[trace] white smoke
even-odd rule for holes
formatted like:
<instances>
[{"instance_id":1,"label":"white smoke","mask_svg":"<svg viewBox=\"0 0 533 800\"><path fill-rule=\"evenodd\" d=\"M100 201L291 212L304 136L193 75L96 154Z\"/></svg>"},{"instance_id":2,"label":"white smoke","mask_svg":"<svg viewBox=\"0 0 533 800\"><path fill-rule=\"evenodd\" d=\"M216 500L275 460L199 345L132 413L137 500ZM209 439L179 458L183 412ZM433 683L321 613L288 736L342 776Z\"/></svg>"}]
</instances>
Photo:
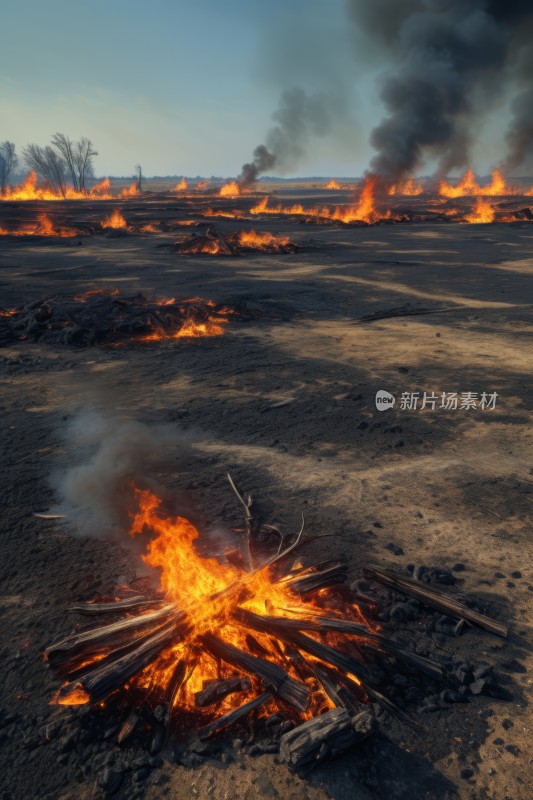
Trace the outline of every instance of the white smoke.
<instances>
[{"instance_id":1,"label":"white smoke","mask_svg":"<svg viewBox=\"0 0 533 800\"><path fill-rule=\"evenodd\" d=\"M59 512L66 516L69 526L82 533L90 535L108 535L113 532L122 533L128 526L128 511L131 507L133 495L132 484L156 490L163 496L166 491L153 480L159 466L175 456L179 447L183 448L187 443L187 436L181 431L169 425L147 425L121 414L88 408L76 412L67 427L65 446L66 466L53 475L52 482L59 498Z\"/></svg>"}]
</instances>

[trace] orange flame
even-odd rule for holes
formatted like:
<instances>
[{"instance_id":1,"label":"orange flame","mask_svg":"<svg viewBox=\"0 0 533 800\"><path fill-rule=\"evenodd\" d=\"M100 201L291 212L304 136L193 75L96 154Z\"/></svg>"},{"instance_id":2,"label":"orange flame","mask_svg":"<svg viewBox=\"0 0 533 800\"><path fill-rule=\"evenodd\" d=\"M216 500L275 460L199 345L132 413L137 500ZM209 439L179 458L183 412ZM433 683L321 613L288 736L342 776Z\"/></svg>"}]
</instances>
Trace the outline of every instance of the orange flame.
<instances>
[{"instance_id":1,"label":"orange flame","mask_svg":"<svg viewBox=\"0 0 533 800\"><path fill-rule=\"evenodd\" d=\"M388 191L389 196L399 195L408 196L419 196L423 191L423 186L420 181L416 181L412 178L410 178L405 181L391 185Z\"/></svg>"},{"instance_id":2,"label":"orange flame","mask_svg":"<svg viewBox=\"0 0 533 800\"><path fill-rule=\"evenodd\" d=\"M249 247L260 250L266 250L270 251L280 249L289 244L290 240L288 236L280 236L267 232L257 232L253 230L247 231L242 230L239 234L239 244L244 247Z\"/></svg>"},{"instance_id":3,"label":"orange flame","mask_svg":"<svg viewBox=\"0 0 533 800\"><path fill-rule=\"evenodd\" d=\"M476 204L471 213L465 216L465 221L469 223L492 223L495 218L495 212L493 207L486 201L478 197Z\"/></svg>"},{"instance_id":4,"label":"orange flame","mask_svg":"<svg viewBox=\"0 0 533 800\"><path fill-rule=\"evenodd\" d=\"M451 185L443 181L439 185L439 195L451 198L467 196L501 196L513 194L517 194L516 190L508 185L501 173L498 169L493 170L491 177L491 181L487 186L481 187L477 181L472 170L470 168L464 175L457 185Z\"/></svg>"},{"instance_id":5,"label":"orange flame","mask_svg":"<svg viewBox=\"0 0 533 800\"><path fill-rule=\"evenodd\" d=\"M135 180L129 187L122 189L119 195L120 198L125 198L125 199L138 196L139 194L138 186Z\"/></svg>"},{"instance_id":6,"label":"orange flame","mask_svg":"<svg viewBox=\"0 0 533 800\"><path fill-rule=\"evenodd\" d=\"M284 206L280 203L275 206L268 206L269 198L265 197L249 210L252 215L269 214L305 216L309 218L313 218L320 222L325 222L329 220L346 223L361 222L373 223L391 216L390 210L381 215L376 211L374 202L377 180L374 176L369 176L364 179L357 205L346 207L337 207L333 209L326 207L318 207L304 208L300 203L289 206Z\"/></svg>"},{"instance_id":7,"label":"orange flame","mask_svg":"<svg viewBox=\"0 0 533 800\"><path fill-rule=\"evenodd\" d=\"M338 190L342 189L342 187L333 177L325 187L326 189L331 190Z\"/></svg>"},{"instance_id":8,"label":"orange flame","mask_svg":"<svg viewBox=\"0 0 533 800\"><path fill-rule=\"evenodd\" d=\"M104 218L101 223L101 227L108 229L127 229L128 226L126 220L118 209L114 209L112 213Z\"/></svg>"},{"instance_id":9,"label":"orange flame","mask_svg":"<svg viewBox=\"0 0 533 800\"><path fill-rule=\"evenodd\" d=\"M188 185L187 180L183 176L178 184L176 184L176 185L172 191L175 193L179 193L187 191L188 187Z\"/></svg>"},{"instance_id":10,"label":"orange flame","mask_svg":"<svg viewBox=\"0 0 533 800\"><path fill-rule=\"evenodd\" d=\"M37 174L32 170L20 185L13 188L8 188L4 194L0 195L0 199L6 201L29 201L33 200L56 201L61 201L67 199L72 200L95 199L111 199L109 179L106 178L86 192L80 192L75 190L69 186L66 188L64 197L61 193L56 193L46 188L37 186L38 182Z\"/></svg>"},{"instance_id":11,"label":"orange flame","mask_svg":"<svg viewBox=\"0 0 533 800\"><path fill-rule=\"evenodd\" d=\"M219 191L219 195L223 197L234 197L240 195L240 187L236 181L232 181L225 184L221 187Z\"/></svg>"},{"instance_id":12,"label":"orange flame","mask_svg":"<svg viewBox=\"0 0 533 800\"><path fill-rule=\"evenodd\" d=\"M307 616L313 606L293 593L286 582L275 582L269 569L246 574L229 564L221 564L217 559L200 556L197 549L199 537L197 529L185 518L165 516L162 512L160 499L150 492L135 488L139 508L132 521L130 536L136 536L148 531L153 537L147 546L143 559L148 566L161 570L161 584L169 601L186 610L195 638L212 631L221 634L225 641L241 648L246 648L246 630L235 623L232 613L236 605L259 614L272 613L287 617L300 613ZM192 676L182 688L179 706L196 711L194 694L201 689L206 681L217 677L217 664L212 658L199 657ZM166 686L172 669L168 664L169 659L162 656L146 669L141 678L143 685L151 687ZM254 637L274 660L279 660L279 655L274 651L269 636L254 631ZM187 646L182 642L170 649L173 661L187 653ZM243 702L239 697L229 696L220 709L225 711ZM290 674L301 679L290 665L283 664ZM227 591L231 584L235 584L235 591ZM206 598L220 595L206 604ZM321 704L329 704L322 697Z\"/></svg>"},{"instance_id":13,"label":"orange flame","mask_svg":"<svg viewBox=\"0 0 533 800\"><path fill-rule=\"evenodd\" d=\"M208 191L209 187L209 183L207 179L202 179L196 184L195 189L196 191L203 192Z\"/></svg>"}]
</instances>

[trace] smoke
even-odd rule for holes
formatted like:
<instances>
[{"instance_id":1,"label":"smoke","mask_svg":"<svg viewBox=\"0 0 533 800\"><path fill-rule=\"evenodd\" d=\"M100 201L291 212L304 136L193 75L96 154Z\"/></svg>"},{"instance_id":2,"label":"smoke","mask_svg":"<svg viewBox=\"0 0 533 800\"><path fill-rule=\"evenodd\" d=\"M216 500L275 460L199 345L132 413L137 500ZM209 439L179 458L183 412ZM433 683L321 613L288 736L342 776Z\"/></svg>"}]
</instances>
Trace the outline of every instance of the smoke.
<instances>
[{"instance_id":1,"label":"smoke","mask_svg":"<svg viewBox=\"0 0 533 800\"><path fill-rule=\"evenodd\" d=\"M278 109L271 115L276 125L269 130L264 143L257 146L253 153L253 161L243 165L240 180L245 184L250 184L256 181L260 174L273 169L280 173L288 171L300 162L305 155L309 141L313 136L324 137L330 132L332 119L338 109L338 99L320 91L309 96L302 88L297 87L282 91Z\"/></svg>"},{"instance_id":2,"label":"smoke","mask_svg":"<svg viewBox=\"0 0 533 800\"><path fill-rule=\"evenodd\" d=\"M77 531L89 535L121 532L128 527L128 513L133 497L132 482L143 488L151 488L164 497L164 491L153 479L157 466L176 454L176 448L186 443L185 435L168 425L150 426L113 412L86 408L75 413L67 429L65 446L67 467L53 476L52 482L60 499L60 510Z\"/></svg>"},{"instance_id":3,"label":"smoke","mask_svg":"<svg viewBox=\"0 0 533 800\"><path fill-rule=\"evenodd\" d=\"M506 172L521 166L533 166L533 88L524 91L513 99L511 106L513 117L506 136L509 153L502 167Z\"/></svg>"},{"instance_id":4,"label":"smoke","mask_svg":"<svg viewBox=\"0 0 533 800\"><path fill-rule=\"evenodd\" d=\"M533 16L530 2L505 2L501 0L383 0L370 4L363 0L350 0L348 7L350 17L382 46L388 45L393 64L381 81L381 96L388 115L372 132L370 142L377 151L370 168L387 182L395 182L416 169L427 156L439 159L441 173L468 163L473 136L473 118L479 110L476 100L480 92L488 94L489 86L493 97L501 94L512 71L509 65L516 56L514 44L525 18ZM509 136L513 143L522 142L526 122L516 116L513 131Z\"/></svg>"}]
</instances>

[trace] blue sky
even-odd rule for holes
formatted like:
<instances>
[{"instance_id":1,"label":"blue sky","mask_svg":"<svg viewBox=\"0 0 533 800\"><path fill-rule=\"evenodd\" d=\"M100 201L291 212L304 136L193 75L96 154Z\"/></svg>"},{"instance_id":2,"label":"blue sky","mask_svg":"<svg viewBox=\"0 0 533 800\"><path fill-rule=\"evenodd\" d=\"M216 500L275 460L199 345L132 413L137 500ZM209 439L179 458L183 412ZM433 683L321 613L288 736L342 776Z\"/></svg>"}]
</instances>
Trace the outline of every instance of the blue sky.
<instances>
[{"instance_id":1,"label":"blue sky","mask_svg":"<svg viewBox=\"0 0 533 800\"><path fill-rule=\"evenodd\" d=\"M134 164L141 162L147 174L235 175L265 136L281 90L298 85L309 91L337 89L346 101L346 117L331 136L312 142L307 157L294 167L294 175L361 175L373 153L367 143L370 129L383 115L375 82L387 62L370 57L356 29L347 25L343 0L109 0L69 0L3 0L2 16L7 30L0 53L0 139L14 140L19 151L30 142L46 144L57 129L73 137L90 136L99 152L96 162L97 174L131 175ZM480 167L490 167L491 131Z\"/></svg>"}]
</instances>

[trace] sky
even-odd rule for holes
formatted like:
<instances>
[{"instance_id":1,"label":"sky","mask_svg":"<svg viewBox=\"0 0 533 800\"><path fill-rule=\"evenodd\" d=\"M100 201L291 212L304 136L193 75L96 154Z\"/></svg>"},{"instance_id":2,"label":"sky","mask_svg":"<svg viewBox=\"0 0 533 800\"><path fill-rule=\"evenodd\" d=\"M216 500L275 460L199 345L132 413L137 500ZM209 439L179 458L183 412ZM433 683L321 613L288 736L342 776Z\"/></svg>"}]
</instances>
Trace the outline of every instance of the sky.
<instances>
[{"instance_id":1,"label":"sky","mask_svg":"<svg viewBox=\"0 0 533 800\"><path fill-rule=\"evenodd\" d=\"M94 169L97 175L132 175L134 165L141 162L145 175L234 176L265 137L281 91L298 85L310 92L338 92L345 110L331 134L312 141L306 156L293 166L292 175L359 176L366 170L373 151L368 142L370 130L384 116L379 97L379 76L387 66L386 55L376 56L355 26L347 24L344 0L105 0L2 0L3 42L0 52L0 138L15 141L19 154L27 143L46 145L57 130L74 138L89 136L98 151ZM498 159L496 153L502 130L497 112L482 133L476 168L487 171Z\"/></svg>"}]
</instances>

